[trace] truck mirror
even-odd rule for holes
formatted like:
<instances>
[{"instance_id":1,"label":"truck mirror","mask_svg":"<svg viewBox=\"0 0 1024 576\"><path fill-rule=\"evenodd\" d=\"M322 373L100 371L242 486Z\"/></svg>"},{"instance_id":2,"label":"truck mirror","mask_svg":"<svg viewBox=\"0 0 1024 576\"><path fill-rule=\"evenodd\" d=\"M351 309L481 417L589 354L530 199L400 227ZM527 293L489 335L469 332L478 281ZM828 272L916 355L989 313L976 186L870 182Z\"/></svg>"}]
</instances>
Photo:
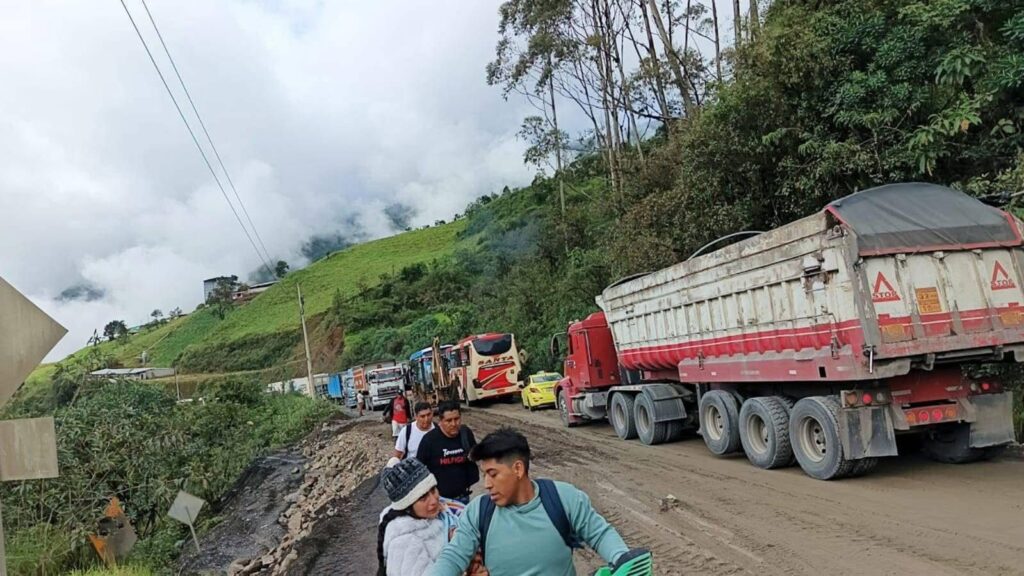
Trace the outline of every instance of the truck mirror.
<instances>
[{"instance_id":1,"label":"truck mirror","mask_svg":"<svg viewBox=\"0 0 1024 576\"><path fill-rule=\"evenodd\" d=\"M553 358L558 358L562 356L561 348L560 343L560 338L567 333L559 333L552 336L549 343L549 352Z\"/></svg>"}]
</instances>

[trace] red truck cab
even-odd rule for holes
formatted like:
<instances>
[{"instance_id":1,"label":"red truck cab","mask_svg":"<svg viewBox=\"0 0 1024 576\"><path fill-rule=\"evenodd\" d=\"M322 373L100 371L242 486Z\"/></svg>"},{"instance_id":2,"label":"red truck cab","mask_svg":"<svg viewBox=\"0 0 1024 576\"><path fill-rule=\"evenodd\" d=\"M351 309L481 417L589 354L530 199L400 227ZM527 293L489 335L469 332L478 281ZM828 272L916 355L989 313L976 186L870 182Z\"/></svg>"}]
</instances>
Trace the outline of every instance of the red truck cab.
<instances>
[{"instance_id":1,"label":"red truck cab","mask_svg":"<svg viewBox=\"0 0 1024 576\"><path fill-rule=\"evenodd\" d=\"M565 336L566 348L563 369L564 378L557 385L555 391L562 420L565 425L572 426L586 420L604 418L604 413L587 407L587 395L593 393L602 394L594 399L604 402L602 391L623 383L611 332L606 321L604 312L594 312L581 321L570 322L566 333L558 335L552 342L553 354L557 355L557 337Z\"/></svg>"}]
</instances>

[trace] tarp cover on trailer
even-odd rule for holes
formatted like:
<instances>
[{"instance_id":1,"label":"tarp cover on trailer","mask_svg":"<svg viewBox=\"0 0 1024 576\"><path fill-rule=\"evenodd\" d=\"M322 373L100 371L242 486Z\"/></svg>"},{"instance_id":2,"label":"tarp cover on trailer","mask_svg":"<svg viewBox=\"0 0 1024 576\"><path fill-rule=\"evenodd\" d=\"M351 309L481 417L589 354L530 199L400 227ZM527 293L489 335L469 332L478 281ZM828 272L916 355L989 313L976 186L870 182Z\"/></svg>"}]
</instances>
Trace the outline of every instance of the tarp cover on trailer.
<instances>
[{"instance_id":1,"label":"tarp cover on trailer","mask_svg":"<svg viewBox=\"0 0 1024 576\"><path fill-rule=\"evenodd\" d=\"M1005 213L965 194L943 186L925 183L899 183L868 189L832 202L827 208L854 230L858 237L859 251L863 254L873 254L925 250L953 249L966 246L1015 246L1021 244L1021 239Z\"/></svg>"}]
</instances>

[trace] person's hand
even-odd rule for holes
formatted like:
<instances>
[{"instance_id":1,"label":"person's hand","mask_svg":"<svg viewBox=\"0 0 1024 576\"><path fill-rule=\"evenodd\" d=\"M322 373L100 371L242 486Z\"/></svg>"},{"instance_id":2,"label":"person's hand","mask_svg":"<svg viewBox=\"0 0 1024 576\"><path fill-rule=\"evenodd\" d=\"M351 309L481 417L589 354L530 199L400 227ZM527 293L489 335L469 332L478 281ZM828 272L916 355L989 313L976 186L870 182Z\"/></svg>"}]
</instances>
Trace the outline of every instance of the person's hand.
<instances>
[{"instance_id":1,"label":"person's hand","mask_svg":"<svg viewBox=\"0 0 1024 576\"><path fill-rule=\"evenodd\" d=\"M471 562L469 567L466 572L467 576L489 576L489 573L486 567L484 566L481 552L478 550Z\"/></svg>"}]
</instances>

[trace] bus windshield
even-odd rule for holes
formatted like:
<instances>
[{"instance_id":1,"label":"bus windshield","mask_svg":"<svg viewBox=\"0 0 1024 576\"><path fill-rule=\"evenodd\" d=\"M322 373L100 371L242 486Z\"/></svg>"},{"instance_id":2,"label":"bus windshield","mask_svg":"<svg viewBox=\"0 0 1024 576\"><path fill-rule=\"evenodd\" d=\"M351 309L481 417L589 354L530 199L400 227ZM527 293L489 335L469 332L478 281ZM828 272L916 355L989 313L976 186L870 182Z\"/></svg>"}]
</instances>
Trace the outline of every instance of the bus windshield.
<instances>
[{"instance_id":1,"label":"bus windshield","mask_svg":"<svg viewBox=\"0 0 1024 576\"><path fill-rule=\"evenodd\" d=\"M505 353L509 351L512 345L512 334L504 334L499 336L491 338L477 338L472 341L475 351L482 356L493 356Z\"/></svg>"}]
</instances>

